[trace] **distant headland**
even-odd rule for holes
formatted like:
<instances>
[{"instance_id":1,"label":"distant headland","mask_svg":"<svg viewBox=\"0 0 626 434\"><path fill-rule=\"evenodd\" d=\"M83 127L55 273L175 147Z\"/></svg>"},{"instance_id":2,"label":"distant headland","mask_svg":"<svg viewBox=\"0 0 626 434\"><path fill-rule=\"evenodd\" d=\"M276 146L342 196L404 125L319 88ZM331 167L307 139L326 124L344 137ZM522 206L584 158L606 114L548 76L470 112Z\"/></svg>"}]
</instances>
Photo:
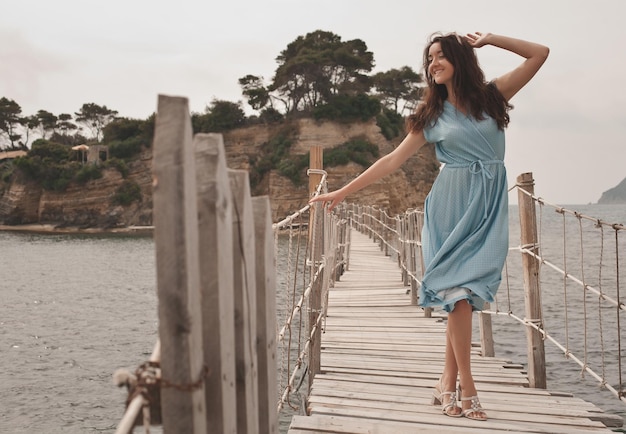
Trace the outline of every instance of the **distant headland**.
<instances>
[{"instance_id":1,"label":"distant headland","mask_svg":"<svg viewBox=\"0 0 626 434\"><path fill-rule=\"evenodd\" d=\"M598 204L626 204L626 177L618 185L602 193L602 197L598 200Z\"/></svg>"}]
</instances>

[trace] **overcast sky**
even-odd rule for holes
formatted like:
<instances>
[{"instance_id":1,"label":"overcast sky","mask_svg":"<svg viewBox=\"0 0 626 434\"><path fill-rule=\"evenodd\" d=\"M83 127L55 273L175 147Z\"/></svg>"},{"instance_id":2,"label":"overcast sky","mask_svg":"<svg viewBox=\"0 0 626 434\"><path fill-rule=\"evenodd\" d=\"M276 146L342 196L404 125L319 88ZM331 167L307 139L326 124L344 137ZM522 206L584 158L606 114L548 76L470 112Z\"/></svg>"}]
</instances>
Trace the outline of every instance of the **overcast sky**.
<instances>
[{"instance_id":1,"label":"overcast sky","mask_svg":"<svg viewBox=\"0 0 626 434\"><path fill-rule=\"evenodd\" d=\"M156 110L157 94L188 96L191 110L200 112L214 99L234 101L243 100L237 80L249 73L271 79L276 68L276 56L293 40L315 30L331 31L345 40L362 39L374 54L377 72L408 65L420 72L421 53L427 38L433 31L492 32L540 42L551 47L550 57L535 79L513 98L512 120L508 129L506 162L511 186L520 173L533 172L536 182L535 193L550 202L562 205L595 203L603 192L615 186L626 177L626 57L626 0L447 0L430 1L410 0L262 0L199 1L111 0L105 2L89 0L0 0L0 95L16 101L27 116L43 109L57 114L78 112L83 103L92 102L118 111L121 116L145 119ZM519 64L521 58L494 47L479 48L478 56L488 80Z\"/></svg>"}]
</instances>

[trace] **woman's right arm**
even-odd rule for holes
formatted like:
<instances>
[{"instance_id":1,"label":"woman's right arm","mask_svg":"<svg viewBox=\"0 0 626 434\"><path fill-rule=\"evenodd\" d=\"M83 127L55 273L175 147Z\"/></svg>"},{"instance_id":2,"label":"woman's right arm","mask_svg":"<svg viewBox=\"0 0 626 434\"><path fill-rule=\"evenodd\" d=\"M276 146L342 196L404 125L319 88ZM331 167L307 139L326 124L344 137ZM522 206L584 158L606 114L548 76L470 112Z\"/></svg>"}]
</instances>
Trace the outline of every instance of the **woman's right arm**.
<instances>
[{"instance_id":1,"label":"woman's right arm","mask_svg":"<svg viewBox=\"0 0 626 434\"><path fill-rule=\"evenodd\" d=\"M311 203L320 201L330 203L327 211L331 210L347 196L371 184L398 169L407 159L421 148L427 142L421 130L419 133L409 133L395 150L379 159L366 170L353 180L340 189L314 197L308 202Z\"/></svg>"}]
</instances>

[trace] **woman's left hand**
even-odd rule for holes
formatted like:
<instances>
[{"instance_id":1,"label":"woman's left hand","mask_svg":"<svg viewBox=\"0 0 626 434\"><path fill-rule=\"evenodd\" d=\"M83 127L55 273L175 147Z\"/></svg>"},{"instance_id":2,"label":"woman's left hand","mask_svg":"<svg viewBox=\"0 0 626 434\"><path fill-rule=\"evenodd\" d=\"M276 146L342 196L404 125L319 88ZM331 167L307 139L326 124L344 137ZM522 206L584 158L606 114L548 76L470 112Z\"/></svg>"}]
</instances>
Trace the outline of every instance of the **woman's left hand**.
<instances>
[{"instance_id":1,"label":"woman's left hand","mask_svg":"<svg viewBox=\"0 0 626 434\"><path fill-rule=\"evenodd\" d=\"M492 34L490 33L486 33L484 34L480 32L476 32L472 33L468 33L466 36L468 42L471 46L475 48L479 48L483 46L488 44L487 40L486 39Z\"/></svg>"}]
</instances>

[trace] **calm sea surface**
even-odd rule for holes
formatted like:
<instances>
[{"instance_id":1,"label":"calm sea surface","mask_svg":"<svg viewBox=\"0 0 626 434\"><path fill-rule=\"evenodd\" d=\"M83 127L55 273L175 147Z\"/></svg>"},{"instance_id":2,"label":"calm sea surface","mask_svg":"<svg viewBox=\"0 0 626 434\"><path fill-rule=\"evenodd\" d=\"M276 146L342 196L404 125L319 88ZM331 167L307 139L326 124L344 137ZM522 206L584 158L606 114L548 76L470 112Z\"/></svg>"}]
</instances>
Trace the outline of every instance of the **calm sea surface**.
<instances>
[{"instance_id":1,"label":"calm sea surface","mask_svg":"<svg viewBox=\"0 0 626 434\"><path fill-rule=\"evenodd\" d=\"M113 433L123 413L126 391L113 386L112 373L118 368L135 368L149 357L157 337L157 303L155 291L155 257L153 240L148 237L108 236L45 235L0 232L0 433ZM589 377L581 378L579 367L546 344L548 351L548 385L550 389L568 391L609 411L626 417L626 407ZM517 363L526 363L525 336L523 330L506 317L498 317L493 321L497 356L506 357ZM555 278L548 295L544 295L544 314L551 317L546 326L563 323L562 279ZM611 222L626 223L626 206L576 205L567 208ZM519 272L509 270L512 305L524 299L519 288ZM612 309L599 307L596 298L589 302L589 336L593 331L592 311L605 312L604 324L609 324ZM573 346L580 344L585 330L572 325L568 334ZM555 239L562 236L558 224L562 216L550 211L543 225L557 225ZM605 331L602 338L606 350L616 346L616 333ZM515 226L517 207L512 207L512 246L518 232ZM570 323L578 314L576 308L567 311ZM585 260L597 261L597 254L585 252ZM610 266L598 280L610 279ZM542 246L549 244L550 234L543 234ZM577 234L565 236L575 247ZM507 310L506 301L499 300L499 310ZM626 252L622 251L622 268L626 269ZM583 304L583 297L569 302L573 305ZM500 300L507 290L500 288ZM558 326L555 332L566 330ZM572 285L570 293L577 292Z\"/></svg>"}]
</instances>

